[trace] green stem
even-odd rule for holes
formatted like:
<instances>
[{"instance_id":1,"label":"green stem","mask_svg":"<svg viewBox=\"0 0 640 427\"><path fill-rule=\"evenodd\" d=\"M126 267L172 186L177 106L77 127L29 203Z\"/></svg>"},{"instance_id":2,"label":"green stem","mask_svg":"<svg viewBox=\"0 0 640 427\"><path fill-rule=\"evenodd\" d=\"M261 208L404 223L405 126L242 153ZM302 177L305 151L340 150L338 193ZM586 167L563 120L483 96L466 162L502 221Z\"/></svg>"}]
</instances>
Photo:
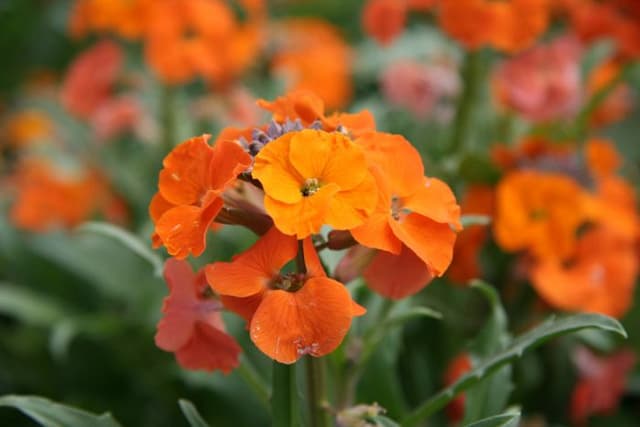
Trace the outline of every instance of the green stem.
<instances>
[{"instance_id":1,"label":"green stem","mask_svg":"<svg viewBox=\"0 0 640 427\"><path fill-rule=\"evenodd\" d=\"M473 111L479 91L483 76L482 61L481 55L479 51L472 51L466 54L461 70L461 74L463 82L463 91L457 102L455 119L453 125L453 131L448 148L450 154L455 154L465 145L473 122Z\"/></svg>"},{"instance_id":2,"label":"green stem","mask_svg":"<svg viewBox=\"0 0 640 427\"><path fill-rule=\"evenodd\" d=\"M176 139L176 88L167 84L162 87L161 101L162 107L161 105L162 143L162 149L165 154L171 151L177 142Z\"/></svg>"},{"instance_id":3,"label":"green stem","mask_svg":"<svg viewBox=\"0 0 640 427\"><path fill-rule=\"evenodd\" d=\"M238 374L251 389L263 405L268 408L269 404L269 392L266 385L263 380L258 374L254 367L247 358L243 356L240 364L237 369Z\"/></svg>"},{"instance_id":4,"label":"green stem","mask_svg":"<svg viewBox=\"0 0 640 427\"><path fill-rule=\"evenodd\" d=\"M297 416L298 398L296 388L295 369L295 365L287 365L274 361L272 375L272 391L271 403L273 427L294 427L299 425Z\"/></svg>"},{"instance_id":5,"label":"green stem","mask_svg":"<svg viewBox=\"0 0 640 427\"><path fill-rule=\"evenodd\" d=\"M328 409L329 404L326 395L324 358L307 357L306 362L306 374L308 395L307 400L311 427L331 427L331 418Z\"/></svg>"}]
</instances>

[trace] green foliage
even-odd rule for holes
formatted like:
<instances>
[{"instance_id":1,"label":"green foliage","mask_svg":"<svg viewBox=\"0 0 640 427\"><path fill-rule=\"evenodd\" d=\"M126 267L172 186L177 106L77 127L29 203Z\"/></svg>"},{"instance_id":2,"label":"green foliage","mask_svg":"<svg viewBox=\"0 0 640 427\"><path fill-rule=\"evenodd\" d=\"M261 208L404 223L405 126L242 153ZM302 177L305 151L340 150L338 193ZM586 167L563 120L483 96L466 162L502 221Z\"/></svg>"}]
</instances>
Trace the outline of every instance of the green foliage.
<instances>
[{"instance_id":1,"label":"green foliage","mask_svg":"<svg viewBox=\"0 0 640 427\"><path fill-rule=\"evenodd\" d=\"M188 421L191 427L209 427L209 425L207 424L199 413L196 407L188 400L184 399L180 399L178 402L181 409L185 417Z\"/></svg>"},{"instance_id":2,"label":"green foliage","mask_svg":"<svg viewBox=\"0 0 640 427\"><path fill-rule=\"evenodd\" d=\"M540 325L511 341L506 348L481 361L469 372L464 375L453 384L441 391L418 407L401 422L402 426L406 427L415 425L443 407L457 395L461 392L466 390L514 359L521 357L527 349L537 346L554 337L587 328L596 328L615 333L626 338L626 332L619 322L607 316L596 314L578 314L559 318L551 317Z\"/></svg>"},{"instance_id":3,"label":"green foliage","mask_svg":"<svg viewBox=\"0 0 640 427\"><path fill-rule=\"evenodd\" d=\"M28 396L9 395L0 397L0 406L12 407L22 412L29 417L36 421L44 427L120 427L120 424L108 413L97 415L75 408L56 403L44 398L36 396Z\"/></svg>"}]
</instances>

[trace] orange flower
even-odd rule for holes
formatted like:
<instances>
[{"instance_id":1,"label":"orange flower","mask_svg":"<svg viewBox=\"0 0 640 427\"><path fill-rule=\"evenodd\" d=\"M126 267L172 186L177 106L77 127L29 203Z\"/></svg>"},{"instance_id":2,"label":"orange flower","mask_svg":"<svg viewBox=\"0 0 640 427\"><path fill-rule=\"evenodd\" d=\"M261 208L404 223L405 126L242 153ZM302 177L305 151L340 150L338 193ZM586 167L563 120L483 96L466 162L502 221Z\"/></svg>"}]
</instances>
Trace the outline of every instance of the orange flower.
<instances>
[{"instance_id":1,"label":"orange flower","mask_svg":"<svg viewBox=\"0 0 640 427\"><path fill-rule=\"evenodd\" d=\"M240 347L230 335L226 334L221 314L222 305L211 293L203 273L194 274L187 261L171 258L165 263L164 274L170 293L164 300L162 310L164 316L158 324L154 342L159 348L174 353L179 364L186 369L211 371L219 369L227 374L239 365Z\"/></svg>"},{"instance_id":2,"label":"orange flower","mask_svg":"<svg viewBox=\"0 0 640 427\"><path fill-rule=\"evenodd\" d=\"M224 84L243 70L253 59L259 46L259 34L256 28L252 28L253 22L248 23L246 27L239 26L230 8L222 0L155 0L149 11L149 21L145 44L145 55L148 62L162 80L171 84L180 84L199 76L218 84Z\"/></svg>"},{"instance_id":3,"label":"orange flower","mask_svg":"<svg viewBox=\"0 0 640 427\"><path fill-rule=\"evenodd\" d=\"M368 35L374 38L382 45L386 45L392 42L404 29L406 21L407 10L407 6L405 2L401 0L369 0L365 5L362 16L362 24L365 31Z\"/></svg>"},{"instance_id":4,"label":"orange flower","mask_svg":"<svg viewBox=\"0 0 640 427\"><path fill-rule=\"evenodd\" d=\"M27 146L33 143L47 139L53 136L54 132L54 125L48 116L44 113L37 110L26 110L11 116L7 122L2 127L0 134L1 139L16 148Z\"/></svg>"},{"instance_id":5,"label":"orange flower","mask_svg":"<svg viewBox=\"0 0 640 427\"><path fill-rule=\"evenodd\" d=\"M453 281L459 283L464 283L474 278L481 277L481 270L479 260L479 252L487 239L488 227L483 225L474 225L465 228L458 235L455 243L453 259L447 273L448 277ZM463 214L469 214L492 215L494 208L494 193L493 188L483 185L472 185L467 191L461 204L461 209Z\"/></svg>"},{"instance_id":6,"label":"orange flower","mask_svg":"<svg viewBox=\"0 0 640 427\"><path fill-rule=\"evenodd\" d=\"M206 233L216 216L223 207L222 193L233 184L237 176L249 166L251 159L237 143L226 140L218 140L212 148L208 143L209 134L189 139L178 146L166 156L163 162L164 167L159 176L159 191L154 197L149 208L150 214L155 224L154 245L162 243L170 254L178 258L184 258L190 253L197 257L204 251L206 242Z\"/></svg>"},{"instance_id":7,"label":"orange flower","mask_svg":"<svg viewBox=\"0 0 640 427\"><path fill-rule=\"evenodd\" d=\"M451 262L456 234L451 227L460 228L460 210L453 194L445 183L435 178L424 177L424 168L419 154L412 145L401 136L372 132L357 139L356 143L363 147L370 163L378 184L379 195L375 211L363 225L352 230L353 237L363 245L400 255L403 244L413 251L428 267L434 277L442 275Z\"/></svg>"},{"instance_id":8,"label":"orange flower","mask_svg":"<svg viewBox=\"0 0 640 427\"><path fill-rule=\"evenodd\" d=\"M110 98L114 90L116 81L123 64L123 53L117 44L107 39L99 42L77 57L70 67L65 77L61 91L61 103L68 111L82 118L88 118L106 101Z\"/></svg>"},{"instance_id":9,"label":"orange flower","mask_svg":"<svg viewBox=\"0 0 640 427\"><path fill-rule=\"evenodd\" d=\"M353 301L344 285L326 277L310 239L304 241L304 254L307 273L282 273L282 267L296 257L298 246L295 237L284 235L274 227L256 242L250 249L234 258L231 263L217 262L206 267L207 280L214 290L224 296L230 297L252 302L251 310L245 313L245 318L250 319L250 338L262 352L281 363L293 363L305 354L320 357L333 351L341 342L348 331L352 317L364 314L365 310Z\"/></svg>"},{"instance_id":10,"label":"orange flower","mask_svg":"<svg viewBox=\"0 0 640 427\"><path fill-rule=\"evenodd\" d=\"M16 226L30 231L43 232L57 227L72 228L89 219L91 215L99 211L107 213L116 200L103 177L95 171L88 171L77 176L63 174L45 162L32 160L20 164L17 172L13 179L17 196L10 213L11 220Z\"/></svg>"},{"instance_id":11,"label":"orange flower","mask_svg":"<svg viewBox=\"0 0 640 427\"><path fill-rule=\"evenodd\" d=\"M496 195L496 209L494 227L494 233L497 243L504 249L510 251L529 250L535 255L541 258L563 259L571 254L575 247L578 228L588 219L586 206L587 196L576 182L567 176L555 173L547 173L530 170L513 171L506 175L497 186Z\"/></svg>"},{"instance_id":12,"label":"orange flower","mask_svg":"<svg viewBox=\"0 0 640 427\"><path fill-rule=\"evenodd\" d=\"M289 91L306 90L313 91L322 99L329 109L335 109L345 106L350 99L352 94L351 71L351 52L350 48L336 28L327 22L317 19L305 18L287 19L274 27L275 52L271 66L275 73L283 77Z\"/></svg>"},{"instance_id":13,"label":"orange flower","mask_svg":"<svg viewBox=\"0 0 640 427\"><path fill-rule=\"evenodd\" d=\"M535 266L532 273L532 283L539 294L551 305L562 310L596 312L620 318L631 305L635 280L638 273L638 259L633 241L615 234L603 227L597 227L588 231L579 239L575 254L570 258L568 263L563 263L563 259L550 259L542 261Z\"/></svg>"},{"instance_id":14,"label":"orange flower","mask_svg":"<svg viewBox=\"0 0 640 427\"><path fill-rule=\"evenodd\" d=\"M363 150L343 134L312 130L304 130L297 132L290 132L267 144L256 156L252 174L263 185L265 193L265 207L278 229L289 235L295 235L300 239L319 232L322 225L327 224L337 229L350 229L363 223L372 211L376 203L377 193L374 179L368 169Z\"/></svg>"},{"instance_id":15,"label":"orange flower","mask_svg":"<svg viewBox=\"0 0 640 427\"><path fill-rule=\"evenodd\" d=\"M90 32L110 32L128 39L136 39L140 37L145 29L147 8L153 0L77 0L74 5L69 20L69 32L74 37L84 37Z\"/></svg>"},{"instance_id":16,"label":"orange flower","mask_svg":"<svg viewBox=\"0 0 640 427\"><path fill-rule=\"evenodd\" d=\"M547 28L549 19L549 8L547 0L507 0L503 1L483 0L440 0L440 24L446 32L469 49L475 49L488 45L506 52L514 52L531 46Z\"/></svg>"}]
</instances>

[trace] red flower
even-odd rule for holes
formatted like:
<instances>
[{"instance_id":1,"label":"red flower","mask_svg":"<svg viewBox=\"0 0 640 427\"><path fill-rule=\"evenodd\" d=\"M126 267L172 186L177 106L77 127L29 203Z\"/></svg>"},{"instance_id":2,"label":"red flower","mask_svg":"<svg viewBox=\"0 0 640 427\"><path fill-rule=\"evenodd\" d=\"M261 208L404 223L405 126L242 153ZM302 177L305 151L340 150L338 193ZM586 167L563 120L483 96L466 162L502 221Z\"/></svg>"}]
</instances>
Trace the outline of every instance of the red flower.
<instances>
[{"instance_id":1,"label":"red flower","mask_svg":"<svg viewBox=\"0 0 640 427\"><path fill-rule=\"evenodd\" d=\"M605 357L598 357L584 347L579 347L574 354L574 359L578 369L579 379L574 389L571 400L571 420L576 425L585 425L589 416L596 414L609 414L614 412L624 391L626 377L635 365L636 357L631 350L622 350Z\"/></svg>"}]
</instances>

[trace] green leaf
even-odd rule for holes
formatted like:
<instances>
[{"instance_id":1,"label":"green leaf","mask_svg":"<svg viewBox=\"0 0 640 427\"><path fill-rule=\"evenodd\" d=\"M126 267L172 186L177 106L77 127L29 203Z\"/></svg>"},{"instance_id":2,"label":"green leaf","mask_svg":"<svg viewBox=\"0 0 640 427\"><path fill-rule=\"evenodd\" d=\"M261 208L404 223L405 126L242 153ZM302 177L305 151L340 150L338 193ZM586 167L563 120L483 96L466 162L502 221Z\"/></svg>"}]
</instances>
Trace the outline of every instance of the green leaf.
<instances>
[{"instance_id":1,"label":"green leaf","mask_svg":"<svg viewBox=\"0 0 640 427\"><path fill-rule=\"evenodd\" d=\"M196 408L193 403L188 400L184 399L180 399L178 402L182 412L189 423L190 427L210 427L204 420L201 416Z\"/></svg>"},{"instance_id":2,"label":"green leaf","mask_svg":"<svg viewBox=\"0 0 640 427\"><path fill-rule=\"evenodd\" d=\"M428 317L436 319L442 319L442 313L427 307L415 306L404 309L398 313L392 314L386 319L382 323L379 327L385 329L389 329L403 324L415 318Z\"/></svg>"},{"instance_id":3,"label":"green leaf","mask_svg":"<svg viewBox=\"0 0 640 427\"><path fill-rule=\"evenodd\" d=\"M20 411L44 427L120 427L120 425L108 412L101 415L93 414L79 409L63 405L38 396L29 396L7 395L0 398L0 406L12 407Z\"/></svg>"},{"instance_id":4,"label":"green leaf","mask_svg":"<svg viewBox=\"0 0 640 427\"><path fill-rule=\"evenodd\" d=\"M491 216L486 215L472 214L466 215L461 215L461 223L464 229L470 226L479 225L486 225L490 224L492 219Z\"/></svg>"},{"instance_id":5,"label":"green leaf","mask_svg":"<svg viewBox=\"0 0 640 427\"><path fill-rule=\"evenodd\" d=\"M0 282L0 312L15 318L27 324L38 326L48 326L52 323L62 319L65 315L65 311L63 307L56 302L40 294L34 292L22 287L4 282Z\"/></svg>"},{"instance_id":6,"label":"green leaf","mask_svg":"<svg viewBox=\"0 0 640 427\"><path fill-rule=\"evenodd\" d=\"M367 420L368 423L376 423L373 425L380 427L399 427L399 423L398 425L395 421L385 416L379 415L368 419Z\"/></svg>"},{"instance_id":7,"label":"green leaf","mask_svg":"<svg viewBox=\"0 0 640 427\"><path fill-rule=\"evenodd\" d=\"M144 242L136 235L122 228L112 224L100 222L87 222L76 228L77 231L94 233L112 238L121 243L133 252L150 263L154 269L154 273L161 278L163 269L163 260L151 249L150 245Z\"/></svg>"},{"instance_id":8,"label":"green leaf","mask_svg":"<svg viewBox=\"0 0 640 427\"><path fill-rule=\"evenodd\" d=\"M461 392L466 390L504 365L521 356L527 349L536 347L551 338L587 328L594 328L616 333L626 338L627 334L624 329L618 321L610 317L598 314L577 314L557 319L553 316L535 328L517 338L505 349L484 360L450 386L442 390L417 408L400 423L404 427L413 426L442 408Z\"/></svg>"},{"instance_id":9,"label":"green leaf","mask_svg":"<svg viewBox=\"0 0 640 427\"><path fill-rule=\"evenodd\" d=\"M521 416L521 414L518 410L518 412L512 412L496 415L465 425L465 427L518 427Z\"/></svg>"},{"instance_id":10,"label":"green leaf","mask_svg":"<svg viewBox=\"0 0 640 427\"><path fill-rule=\"evenodd\" d=\"M470 423L503 411L513 387L511 379L512 375L511 365L505 365L470 388L466 395L463 424ZM494 287L480 280L473 280L470 285L475 289L479 290L490 304L491 310L485 325L471 345L470 350L471 356L474 363L504 349L511 340L508 330L508 323L506 314Z\"/></svg>"}]
</instances>

